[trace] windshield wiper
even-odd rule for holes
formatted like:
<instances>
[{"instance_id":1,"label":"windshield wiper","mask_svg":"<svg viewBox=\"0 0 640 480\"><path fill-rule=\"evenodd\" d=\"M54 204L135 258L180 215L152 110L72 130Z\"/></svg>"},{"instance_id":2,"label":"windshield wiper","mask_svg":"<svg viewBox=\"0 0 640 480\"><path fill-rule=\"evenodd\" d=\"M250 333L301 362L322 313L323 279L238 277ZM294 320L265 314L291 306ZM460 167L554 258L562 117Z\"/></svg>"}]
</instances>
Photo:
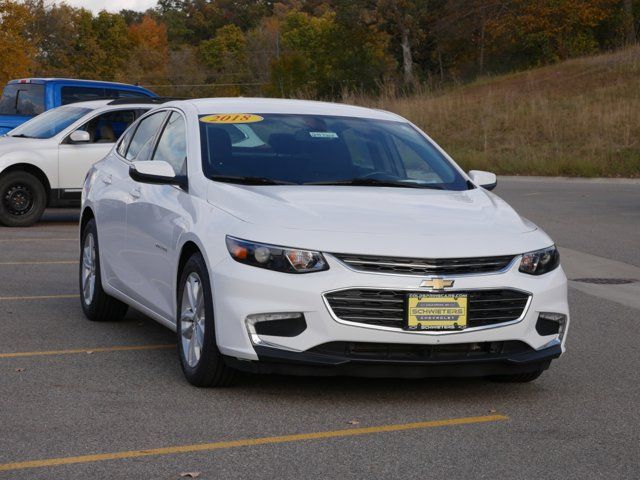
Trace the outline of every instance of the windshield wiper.
<instances>
[{"instance_id":1,"label":"windshield wiper","mask_svg":"<svg viewBox=\"0 0 640 480\"><path fill-rule=\"evenodd\" d=\"M36 138L34 137L23 134L18 134L16 135L7 135L14 138Z\"/></svg>"},{"instance_id":2,"label":"windshield wiper","mask_svg":"<svg viewBox=\"0 0 640 480\"><path fill-rule=\"evenodd\" d=\"M216 181L249 185L295 185L295 183L272 179L264 177L244 176L211 175L209 178Z\"/></svg>"},{"instance_id":3,"label":"windshield wiper","mask_svg":"<svg viewBox=\"0 0 640 480\"><path fill-rule=\"evenodd\" d=\"M305 183L305 185L343 185L366 186L394 187L409 188L422 188L443 190L443 187L439 185L427 184L411 183L399 181L387 180L380 180L373 178L352 178L354 179L332 181L310 182Z\"/></svg>"}]
</instances>

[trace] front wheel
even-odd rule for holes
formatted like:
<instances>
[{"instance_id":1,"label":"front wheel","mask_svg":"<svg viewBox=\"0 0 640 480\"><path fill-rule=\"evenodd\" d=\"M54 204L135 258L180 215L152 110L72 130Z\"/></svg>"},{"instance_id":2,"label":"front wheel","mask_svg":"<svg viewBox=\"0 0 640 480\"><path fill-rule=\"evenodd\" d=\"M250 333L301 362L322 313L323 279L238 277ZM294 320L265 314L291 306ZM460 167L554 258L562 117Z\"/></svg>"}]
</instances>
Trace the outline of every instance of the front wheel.
<instances>
[{"instance_id":1,"label":"front wheel","mask_svg":"<svg viewBox=\"0 0 640 480\"><path fill-rule=\"evenodd\" d=\"M217 345L215 330L212 296L208 272L204 259L200 253L195 253L187 261L181 273L177 295L177 310L178 351L183 372L188 381L192 384L199 387L219 387L226 386L231 383L234 371L226 365Z\"/></svg>"},{"instance_id":2,"label":"front wheel","mask_svg":"<svg viewBox=\"0 0 640 480\"><path fill-rule=\"evenodd\" d=\"M0 223L6 226L13 227L25 227L30 226L37 222L41 217L47 205L47 198L45 188L39 179L30 173L23 171L14 171L8 173L0 178Z\"/></svg>"}]
</instances>

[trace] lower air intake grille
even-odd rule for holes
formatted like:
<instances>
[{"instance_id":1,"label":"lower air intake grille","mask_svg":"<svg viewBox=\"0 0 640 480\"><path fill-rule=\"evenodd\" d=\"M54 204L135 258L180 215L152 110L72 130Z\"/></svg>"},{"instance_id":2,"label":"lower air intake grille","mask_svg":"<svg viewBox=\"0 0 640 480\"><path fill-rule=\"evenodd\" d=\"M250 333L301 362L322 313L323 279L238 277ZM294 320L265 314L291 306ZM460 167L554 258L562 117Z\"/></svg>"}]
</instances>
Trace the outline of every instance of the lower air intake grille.
<instances>
[{"instance_id":1,"label":"lower air intake grille","mask_svg":"<svg viewBox=\"0 0 640 480\"><path fill-rule=\"evenodd\" d=\"M405 297L410 292L398 290L351 289L329 293L325 296L335 316L343 320L375 326L395 327L401 329L404 323L405 315ZM502 289L495 290L461 291L455 293L468 293L468 328L504 323L518 319L523 313L529 297L527 293L514 290Z\"/></svg>"},{"instance_id":2,"label":"lower air intake grille","mask_svg":"<svg viewBox=\"0 0 640 480\"><path fill-rule=\"evenodd\" d=\"M344 357L356 360L405 361L461 361L471 359L497 359L519 354L531 352L533 349L523 342L517 341L499 341L491 342L433 345L409 344L364 343L360 342L332 342L323 344L313 348L310 352L326 355Z\"/></svg>"}]
</instances>

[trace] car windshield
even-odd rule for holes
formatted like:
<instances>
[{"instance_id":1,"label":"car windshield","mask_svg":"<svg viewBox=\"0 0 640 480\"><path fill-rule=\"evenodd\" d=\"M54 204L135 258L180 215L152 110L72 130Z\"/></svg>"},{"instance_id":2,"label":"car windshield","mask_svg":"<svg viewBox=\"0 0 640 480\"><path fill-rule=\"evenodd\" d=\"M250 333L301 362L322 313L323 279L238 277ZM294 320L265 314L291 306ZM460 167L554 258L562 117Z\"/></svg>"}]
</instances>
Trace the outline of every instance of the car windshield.
<instances>
[{"instance_id":1,"label":"car windshield","mask_svg":"<svg viewBox=\"0 0 640 480\"><path fill-rule=\"evenodd\" d=\"M66 106L50 110L32 119L11 131L8 135L14 137L45 139L53 137L85 115L93 109L74 106Z\"/></svg>"},{"instance_id":2,"label":"car windshield","mask_svg":"<svg viewBox=\"0 0 640 480\"><path fill-rule=\"evenodd\" d=\"M203 169L206 176L217 181L261 185L286 184L309 185L351 185L416 188L427 188L447 190L465 190L469 188L465 179L428 139L408 123L373 119L331 116L282 114L218 114L200 116L200 127Z\"/></svg>"}]
</instances>

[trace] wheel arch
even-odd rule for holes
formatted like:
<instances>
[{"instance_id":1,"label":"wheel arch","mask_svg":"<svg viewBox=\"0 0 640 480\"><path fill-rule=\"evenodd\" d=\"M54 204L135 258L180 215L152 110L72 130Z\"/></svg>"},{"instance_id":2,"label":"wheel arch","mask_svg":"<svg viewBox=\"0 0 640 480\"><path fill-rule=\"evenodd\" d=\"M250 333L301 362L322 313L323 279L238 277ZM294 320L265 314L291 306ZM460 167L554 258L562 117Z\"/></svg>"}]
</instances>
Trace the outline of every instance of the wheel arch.
<instances>
[{"instance_id":1,"label":"wheel arch","mask_svg":"<svg viewBox=\"0 0 640 480\"><path fill-rule=\"evenodd\" d=\"M45 189L47 198L47 206L50 202L51 192L51 185L49 180L47 176L43 170L36 166L32 164L28 163L16 163L7 167L0 172L0 176L17 171L23 171L29 173L37 178L43 185Z\"/></svg>"},{"instance_id":2,"label":"wheel arch","mask_svg":"<svg viewBox=\"0 0 640 480\"><path fill-rule=\"evenodd\" d=\"M203 254L201 248L192 240L187 240L182 246L177 268L175 280L176 288L176 294L177 296L178 285L182 271L185 265L188 260L193 254L198 253Z\"/></svg>"},{"instance_id":3,"label":"wheel arch","mask_svg":"<svg viewBox=\"0 0 640 480\"><path fill-rule=\"evenodd\" d=\"M80 220L80 233L82 234L86 225L91 219L95 219L95 216L93 211L90 207L86 207L82 212Z\"/></svg>"}]
</instances>

